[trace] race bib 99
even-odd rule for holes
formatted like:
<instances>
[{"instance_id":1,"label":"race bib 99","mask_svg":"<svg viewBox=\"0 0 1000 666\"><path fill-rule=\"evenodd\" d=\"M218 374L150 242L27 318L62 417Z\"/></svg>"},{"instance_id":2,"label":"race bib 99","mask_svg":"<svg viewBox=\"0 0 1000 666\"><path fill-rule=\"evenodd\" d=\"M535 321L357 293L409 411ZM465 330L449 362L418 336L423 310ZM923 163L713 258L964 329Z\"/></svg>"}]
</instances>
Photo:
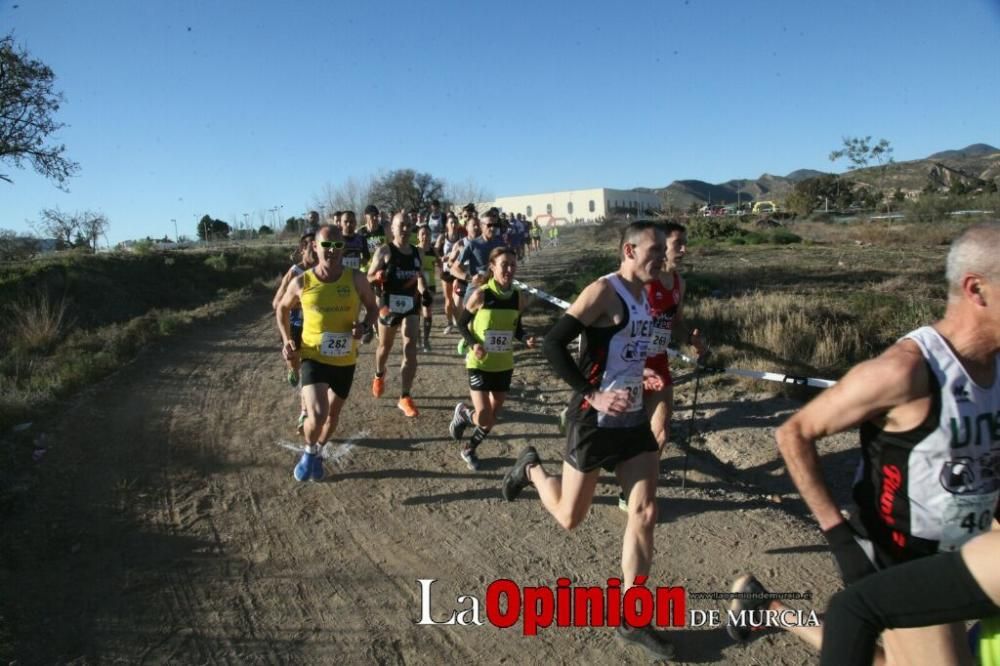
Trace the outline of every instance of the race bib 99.
<instances>
[{"instance_id":1,"label":"race bib 99","mask_svg":"<svg viewBox=\"0 0 1000 666\"><path fill-rule=\"evenodd\" d=\"M389 308L392 313L401 314L407 313L413 309L414 301L412 297L407 295L403 295L389 294Z\"/></svg>"}]
</instances>

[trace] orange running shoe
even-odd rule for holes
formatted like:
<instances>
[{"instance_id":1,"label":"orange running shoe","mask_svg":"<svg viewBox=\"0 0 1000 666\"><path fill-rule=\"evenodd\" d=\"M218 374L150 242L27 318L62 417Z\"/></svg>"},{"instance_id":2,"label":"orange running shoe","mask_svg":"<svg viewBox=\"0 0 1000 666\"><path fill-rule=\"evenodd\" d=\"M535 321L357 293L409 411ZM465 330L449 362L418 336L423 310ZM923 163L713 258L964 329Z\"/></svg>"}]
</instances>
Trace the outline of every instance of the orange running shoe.
<instances>
[{"instance_id":1,"label":"orange running shoe","mask_svg":"<svg viewBox=\"0 0 1000 666\"><path fill-rule=\"evenodd\" d=\"M413 400L410 396L404 396L399 399L397 406L407 417L415 417L419 415L419 412L416 407Z\"/></svg>"},{"instance_id":2,"label":"orange running shoe","mask_svg":"<svg viewBox=\"0 0 1000 666\"><path fill-rule=\"evenodd\" d=\"M372 385L372 393L375 398L380 398L383 394L385 389L384 384L384 378L376 376L373 380Z\"/></svg>"}]
</instances>

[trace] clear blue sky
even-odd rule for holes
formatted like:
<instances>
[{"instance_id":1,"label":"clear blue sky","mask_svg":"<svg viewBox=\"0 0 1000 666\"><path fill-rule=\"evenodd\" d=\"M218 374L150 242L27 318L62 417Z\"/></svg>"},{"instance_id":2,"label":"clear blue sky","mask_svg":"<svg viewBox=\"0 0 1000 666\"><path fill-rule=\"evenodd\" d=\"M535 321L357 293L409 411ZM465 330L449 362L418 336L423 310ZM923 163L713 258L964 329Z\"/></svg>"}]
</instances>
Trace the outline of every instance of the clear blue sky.
<instances>
[{"instance_id":1,"label":"clear blue sky","mask_svg":"<svg viewBox=\"0 0 1000 666\"><path fill-rule=\"evenodd\" d=\"M168 234L194 234L196 218L205 213L230 222L281 205L283 218L304 211L328 185L394 168L414 168L454 182L471 179L497 196L592 187L660 187L688 177L715 182L807 168L832 170L827 156L846 134L890 139L898 161L979 142L1000 144L1000 0L847 0L842 2L663 0L641 2L313 1L290 2L145 0L0 0L0 35L11 31L30 53L52 67L66 100L57 118L67 125L56 138L82 167L66 194L30 171L0 166L16 182L0 184L0 228L26 231L43 207L102 210L111 220L110 241Z\"/></svg>"}]
</instances>

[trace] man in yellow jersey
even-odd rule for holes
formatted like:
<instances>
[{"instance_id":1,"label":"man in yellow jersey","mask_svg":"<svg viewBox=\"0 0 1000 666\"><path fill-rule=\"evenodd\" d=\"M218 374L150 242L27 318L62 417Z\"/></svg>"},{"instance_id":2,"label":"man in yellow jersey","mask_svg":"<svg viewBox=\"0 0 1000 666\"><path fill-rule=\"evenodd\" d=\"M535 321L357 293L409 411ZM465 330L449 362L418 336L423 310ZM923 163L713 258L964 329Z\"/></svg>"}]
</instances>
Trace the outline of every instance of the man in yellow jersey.
<instances>
[{"instance_id":1,"label":"man in yellow jersey","mask_svg":"<svg viewBox=\"0 0 1000 666\"><path fill-rule=\"evenodd\" d=\"M471 471L478 471L480 464L476 450L493 427L510 387L514 367L513 340L523 340L528 347L534 347L534 337L526 337L519 317L527 301L513 285L517 262L515 250L508 247L493 248L488 257L488 265L491 276L484 286L474 289L459 321L459 331L469 346L466 358L471 398L473 405L472 411L462 401L456 405L449 431L453 439L460 440L466 427L472 424L475 428L469 442L464 445L460 455Z\"/></svg>"},{"instance_id":2,"label":"man in yellow jersey","mask_svg":"<svg viewBox=\"0 0 1000 666\"><path fill-rule=\"evenodd\" d=\"M391 226L392 241L381 246L373 256L368 275L368 281L382 285L378 325L379 342L375 353L375 375L372 386L372 393L378 399L384 392L384 378L387 360L398 330L402 327L403 345L403 361L401 369L401 396L396 406L408 417L417 417L419 413L410 394L417 367L417 343L420 300L427 291L423 271L421 251L408 242L410 230L407 215L403 210L394 215Z\"/></svg>"},{"instance_id":3,"label":"man in yellow jersey","mask_svg":"<svg viewBox=\"0 0 1000 666\"><path fill-rule=\"evenodd\" d=\"M344 243L340 229L324 225L317 230L314 243L318 261L316 266L294 279L287 289L276 310L277 323L283 340L282 354L286 361L301 356L302 394L307 415L304 430L305 450L293 473L296 481L321 480L324 475L320 447L335 431L341 410L348 397L353 380L357 353L357 342L372 326L377 314L374 295L364 273L342 266ZM304 321L301 347L293 340L288 314L296 302L301 303ZM366 313L364 321L357 321L362 304Z\"/></svg>"}]
</instances>

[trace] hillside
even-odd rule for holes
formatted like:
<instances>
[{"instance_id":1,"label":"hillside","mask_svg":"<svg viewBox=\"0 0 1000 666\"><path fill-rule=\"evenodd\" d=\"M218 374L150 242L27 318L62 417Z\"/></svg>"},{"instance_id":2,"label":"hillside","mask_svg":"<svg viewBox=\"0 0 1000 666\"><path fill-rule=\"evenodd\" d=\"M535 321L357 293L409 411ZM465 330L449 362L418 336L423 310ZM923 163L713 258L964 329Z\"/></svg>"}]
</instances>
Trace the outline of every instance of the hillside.
<instances>
[{"instance_id":1,"label":"hillside","mask_svg":"<svg viewBox=\"0 0 1000 666\"><path fill-rule=\"evenodd\" d=\"M887 166L883 172L876 166L844 173L853 181L877 186L884 177L881 186L887 189L898 188L907 192L919 192L929 185L942 189L948 189L957 179L972 187L981 187L984 182L1000 180L1000 149L987 144L979 143L956 150L947 150L935 153L923 159L896 162ZM694 179L677 180L662 188L640 188L660 194L669 207L686 210L691 204L721 203L767 199L781 199L789 194L797 182L821 175L825 172L808 169L798 169L783 177L765 173L756 179L735 179L716 184Z\"/></svg>"}]
</instances>

